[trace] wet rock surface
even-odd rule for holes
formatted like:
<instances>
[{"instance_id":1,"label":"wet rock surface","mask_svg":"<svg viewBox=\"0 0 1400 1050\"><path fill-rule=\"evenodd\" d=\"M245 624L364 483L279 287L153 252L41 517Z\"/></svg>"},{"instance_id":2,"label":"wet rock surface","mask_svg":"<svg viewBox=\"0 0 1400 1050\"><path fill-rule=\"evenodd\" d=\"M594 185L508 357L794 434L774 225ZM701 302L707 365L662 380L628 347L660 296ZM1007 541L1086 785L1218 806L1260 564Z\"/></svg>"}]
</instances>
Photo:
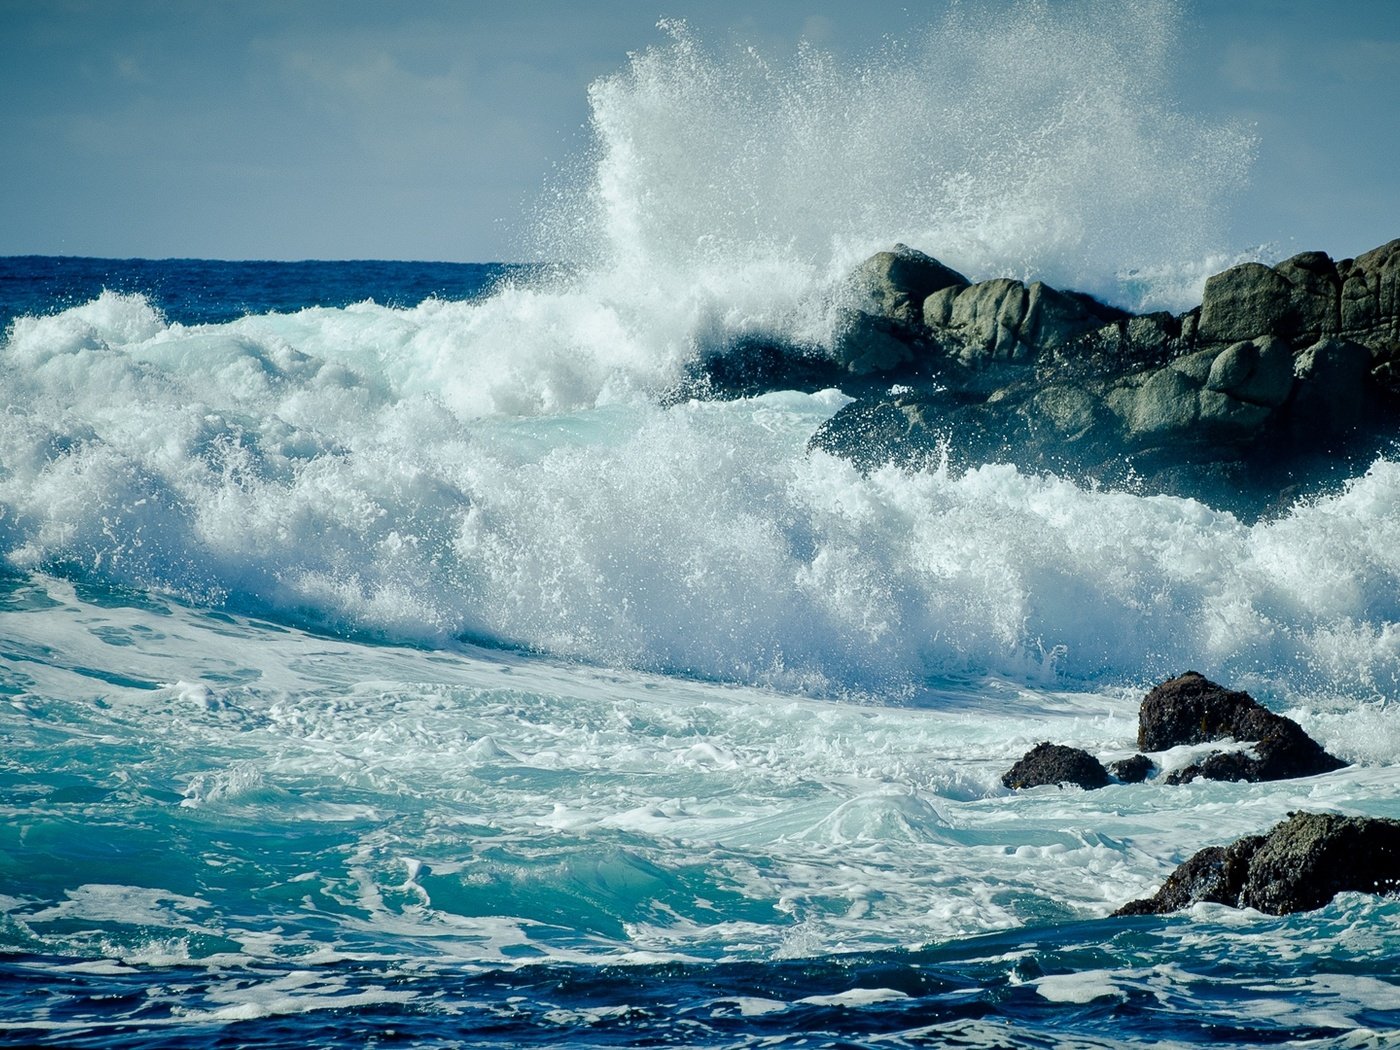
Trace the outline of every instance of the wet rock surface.
<instances>
[{"instance_id":1,"label":"wet rock surface","mask_svg":"<svg viewBox=\"0 0 1400 1050\"><path fill-rule=\"evenodd\" d=\"M1109 774L1099 760L1082 749L1046 742L1042 742L1026 753L1002 778L1003 786L1016 790L1045 785L1072 785L1087 789L1102 788L1110 783Z\"/></svg>"},{"instance_id":2,"label":"wet rock surface","mask_svg":"<svg viewBox=\"0 0 1400 1050\"><path fill-rule=\"evenodd\" d=\"M1244 837L1229 846L1207 846L1178 867L1153 897L1130 902L1113 913L1118 916L1165 914L1202 902L1252 908L1274 915L1322 908L1339 892L1392 893L1400 889L1400 820L1296 812L1265 835Z\"/></svg>"},{"instance_id":3,"label":"wet rock surface","mask_svg":"<svg viewBox=\"0 0 1400 1050\"><path fill-rule=\"evenodd\" d=\"M1145 781L1157 767L1153 761L1145 755L1137 754L1128 758L1119 760L1112 763L1107 767L1110 774L1122 783L1140 783Z\"/></svg>"},{"instance_id":4,"label":"wet rock surface","mask_svg":"<svg viewBox=\"0 0 1400 1050\"><path fill-rule=\"evenodd\" d=\"M1167 775L1167 784L1186 783L1199 777L1220 780L1264 781L1315 775L1344 767L1345 763L1329 754L1296 723L1265 708L1245 692L1229 690L1195 672L1187 672L1155 687L1144 699L1139 711L1138 747L1145 751L1162 751L1179 746L1229 740L1253 746L1217 752L1196 763Z\"/></svg>"},{"instance_id":5,"label":"wet rock surface","mask_svg":"<svg viewBox=\"0 0 1400 1050\"><path fill-rule=\"evenodd\" d=\"M1340 484L1400 435L1400 239L1351 260L1336 262L1321 252L1303 253L1273 267L1248 262L1210 278L1200 307L1182 314L1129 314L1077 292L1002 277L973 283L938 260L902 245L868 258L849 278L830 348L741 345L701 361L683 388L688 396L739 396L775 389L837 385L856 398L815 432L808 447L848 458L865 470L893 461L917 470L935 457L957 470L993 461L1125 489L1198 498L1250 520L1275 511L1294 497ZM744 364L725 364L733 350Z\"/></svg>"}]
</instances>

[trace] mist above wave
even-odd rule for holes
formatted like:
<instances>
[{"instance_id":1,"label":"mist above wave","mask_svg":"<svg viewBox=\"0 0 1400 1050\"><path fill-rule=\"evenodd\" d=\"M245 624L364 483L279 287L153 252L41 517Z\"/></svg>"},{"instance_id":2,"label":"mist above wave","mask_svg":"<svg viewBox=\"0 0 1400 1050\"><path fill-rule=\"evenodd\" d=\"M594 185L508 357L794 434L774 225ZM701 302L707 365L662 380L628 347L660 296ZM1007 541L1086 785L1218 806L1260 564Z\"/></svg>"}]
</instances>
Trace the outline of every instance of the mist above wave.
<instances>
[{"instance_id":1,"label":"mist above wave","mask_svg":"<svg viewBox=\"0 0 1400 1050\"><path fill-rule=\"evenodd\" d=\"M1131 3L1019 4L991 11L957 7L918 38L891 41L861 60L845 63L811 45L786 58L743 47L710 48L683 23L661 23L670 40L633 55L627 67L591 86L593 147L541 217L542 253L574 262L611 295L644 288L664 313L680 309L692 324L790 328L819 342L823 335L822 295L859 259L898 240L920 247L972 277L1016 276L1100 294L1129 308L1185 308L1195 304L1205 275L1236 256L1219 240L1230 205L1247 178L1254 144L1244 131L1181 112L1171 96L1172 56L1182 29L1176 3L1140 0Z\"/></svg>"}]
</instances>

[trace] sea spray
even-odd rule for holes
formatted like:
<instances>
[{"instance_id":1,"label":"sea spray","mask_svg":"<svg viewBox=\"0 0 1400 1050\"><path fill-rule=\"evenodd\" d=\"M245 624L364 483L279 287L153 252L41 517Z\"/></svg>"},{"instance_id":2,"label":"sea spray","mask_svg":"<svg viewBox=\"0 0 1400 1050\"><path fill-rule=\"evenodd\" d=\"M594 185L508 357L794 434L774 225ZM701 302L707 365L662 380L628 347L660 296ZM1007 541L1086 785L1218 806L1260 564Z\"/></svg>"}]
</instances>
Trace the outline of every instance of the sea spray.
<instances>
[{"instance_id":1,"label":"sea spray","mask_svg":"<svg viewBox=\"0 0 1400 1050\"><path fill-rule=\"evenodd\" d=\"M1400 500L1400 469L1384 459L1341 492L1252 527L1194 501L1099 491L993 464L969 471L885 469L865 478L840 459L804 451L808 435L845 400L835 392L663 407L634 399L567 413L474 417L427 393L428 379L471 304L434 304L403 312L367 305L192 328L158 322L144 299L116 297L15 326L0 373L12 404L0 421L0 532L8 565L165 591L291 622L439 645L463 637L605 664L825 693L907 695L931 676L981 672L1080 682L1139 681L1193 667L1227 677L1247 675L1286 692L1320 686L1359 698L1397 688L1400 567L1393 509Z\"/></svg>"},{"instance_id":2,"label":"sea spray","mask_svg":"<svg viewBox=\"0 0 1400 1050\"><path fill-rule=\"evenodd\" d=\"M792 64L709 50L681 33L596 89L599 148L553 229L567 273L403 308L362 264L322 264L365 301L285 288L285 272L248 263L288 312L239 314L209 262L208 315L162 314L161 274L191 278L186 263L151 263L80 306L56 299L16 321L0 348L0 1041L114 1047L363 1045L381 1037L419 1045L938 1043L987 1046L1232 1044L1382 1045L1400 1029L1396 900L1345 894L1318 912L1276 919L1214 906L1153 921L1105 918L1198 849L1260 831L1300 808L1400 817L1394 762L1400 743L1400 470L1391 455L1327 494L1253 525L1195 501L1103 490L998 464L861 472L805 445L846 398L834 389L703 404L665 396L692 357L750 335L821 343L824 314L847 263L888 239L908 239L980 275L1003 270L1111 292L1120 268L1139 268L1121 302L1175 303L1174 284L1214 242L1210 221L1242 163L1239 137L1174 115L1161 90L1172 8L1022 6L992 26L956 13L930 51L912 42L854 70L811 50ZM1355 765L1310 780L1006 791L999 778L1033 743L1052 738L1110 760L1132 753L1143 687L1190 666L1252 691ZM956 117L945 135L896 142L895 125L941 103ZM1095 106L1053 94L1064 66Z\"/></svg>"},{"instance_id":3,"label":"sea spray","mask_svg":"<svg viewBox=\"0 0 1400 1050\"><path fill-rule=\"evenodd\" d=\"M836 391L717 404L660 404L696 351L748 333L817 341L840 274L864 252L898 237L917 242L976 275L1010 271L1100 289L1125 267L1183 267L1215 248L1212 232L1250 153L1244 136L1180 114L1169 101L1168 56L1179 15L1171 3L1016 7L992 26L959 9L924 39L890 45L853 66L808 47L789 60L707 48L682 26L593 88L595 142L583 178L549 208L541 227L563 268L534 281L517 276L476 299L392 309L370 301L200 325L169 323L145 296L110 292L67 311L15 320L0 365L8 410L0 420L0 538L8 565L172 593L294 623L436 645L466 638L598 663L831 694L908 695L932 676L977 672L1085 682L1139 680L1189 667L1301 688L1324 681L1345 695L1372 696L1396 687L1394 515L1400 484L1386 459L1340 493L1251 527L1199 503L1088 489L993 464L958 475L941 468L860 475L844 462L806 452L807 437L844 402Z\"/></svg>"},{"instance_id":4,"label":"sea spray","mask_svg":"<svg viewBox=\"0 0 1400 1050\"><path fill-rule=\"evenodd\" d=\"M1172 61L1182 17L1175 3L1144 0L1128 4L1020 5L995 10L958 8L921 34L891 41L850 64L807 44L793 56L764 54L750 47L712 48L682 22L661 23L671 40L634 54L626 68L591 87L593 148L541 218L541 251L576 263L605 293L654 300L660 325L680 314L692 329L785 328L818 341L825 335L823 306L834 283L859 259L898 240L916 245L975 278L1014 276L1097 293L1133 308L1193 306L1209 268L1236 254L1219 237L1228 208L1246 181L1254 146L1245 131L1180 112L1172 98Z\"/></svg>"}]
</instances>

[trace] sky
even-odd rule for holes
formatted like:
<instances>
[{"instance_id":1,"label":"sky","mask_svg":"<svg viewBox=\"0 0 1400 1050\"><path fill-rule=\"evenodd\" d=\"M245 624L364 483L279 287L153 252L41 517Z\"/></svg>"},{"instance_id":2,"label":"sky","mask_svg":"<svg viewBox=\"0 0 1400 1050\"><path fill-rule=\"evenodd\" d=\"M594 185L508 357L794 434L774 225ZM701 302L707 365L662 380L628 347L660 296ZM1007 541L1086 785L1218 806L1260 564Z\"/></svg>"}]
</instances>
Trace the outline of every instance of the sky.
<instances>
[{"instance_id":1,"label":"sky","mask_svg":"<svg viewBox=\"0 0 1400 1050\"><path fill-rule=\"evenodd\" d=\"M1012 0L867 0L864 4L738 0L492 0L0 0L0 254L292 259L325 257L509 262L530 258L528 221L549 177L587 147L588 84L626 65L628 54L662 42L658 18L682 18L704 39L785 56L804 40L841 58L867 54L885 39L919 31L955 3L978 17L995 18ZM1319 248L1343 258L1400 236L1400 0L1184 0L1170 88L1182 112L1251 127L1259 143L1252 175L1223 237L1238 248L1272 243L1287 251ZM1081 0L1033 0L1053 7Z\"/></svg>"}]
</instances>

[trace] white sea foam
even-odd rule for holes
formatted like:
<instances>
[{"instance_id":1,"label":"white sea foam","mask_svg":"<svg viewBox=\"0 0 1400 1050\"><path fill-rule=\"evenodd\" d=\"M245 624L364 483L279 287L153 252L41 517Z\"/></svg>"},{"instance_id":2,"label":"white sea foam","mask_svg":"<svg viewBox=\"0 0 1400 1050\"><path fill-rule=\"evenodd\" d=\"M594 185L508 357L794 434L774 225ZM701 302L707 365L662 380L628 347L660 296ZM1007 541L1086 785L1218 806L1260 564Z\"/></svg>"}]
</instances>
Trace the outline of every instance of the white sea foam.
<instances>
[{"instance_id":1,"label":"white sea foam","mask_svg":"<svg viewBox=\"0 0 1400 1050\"><path fill-rule=\"evenodd\" d=\"M1393 700L1400 682L1400 466L1384 458L1339 493L1251 527L1196 502L1098 491L992 464L969 472L882 470L865 478L840 459L804 452L806 437L844 400L834 392L660 408L644 401L524 418L464 414L424 392L413 340L396 341L377 361L354 347L403 311L315 311L195 329L153 323L144 299L112 297L15 329L0 365L11 408L0 420L0 544L11 567L61 569L275 616L411 640L443 641L455 635L518 644L601 663L816 690L909 691L930 675L987 672L1040 679L1143 680L1191 666L1291 698L1322 716L1330 704Z\"/></svg>"},{"instance_id":2,"label":"white sea foam","mask_svg":"<svg viewBox=\"0 0 1400 1050\"><path fill-rule=\"evenodd\" d=\"M0 353L0 553L8 564L160 591L289 621L437 645L461 636L613 665L826 693L913 695L931 676L988 672L1032 681L1139 681L1190 667L1239 679L1315 713L1393 698L1400 683L1399 467L1384 459L1342 493L1253 528L1195 502L1095 491L991 464L963 475L886 469L866 478L838 459L804 452L807 438L844 400L834 392L658 408L658 397L698 349L752 331L819 340L835 280L861 254L896 237L919 243L978 276L1015 271L1085 288L1126 268L1172 272L1218 249L1207 236L1249 150L1239 136L1179 114L1167 91L1174 5L1145 0L1125 5L1023 6L990 28L958 13L923 40L889 47L850 67L809 48L791 60L708 47L682 26L593 87L595 149L540 222L548 244L572 267L534 286L503 286L484 300L390 309L367 303L195 327L167 324L143 297L111 293L53 316L18 318ZM1358 733L1355 753L1377 751Z\"/></svg>"}]
</instances>

